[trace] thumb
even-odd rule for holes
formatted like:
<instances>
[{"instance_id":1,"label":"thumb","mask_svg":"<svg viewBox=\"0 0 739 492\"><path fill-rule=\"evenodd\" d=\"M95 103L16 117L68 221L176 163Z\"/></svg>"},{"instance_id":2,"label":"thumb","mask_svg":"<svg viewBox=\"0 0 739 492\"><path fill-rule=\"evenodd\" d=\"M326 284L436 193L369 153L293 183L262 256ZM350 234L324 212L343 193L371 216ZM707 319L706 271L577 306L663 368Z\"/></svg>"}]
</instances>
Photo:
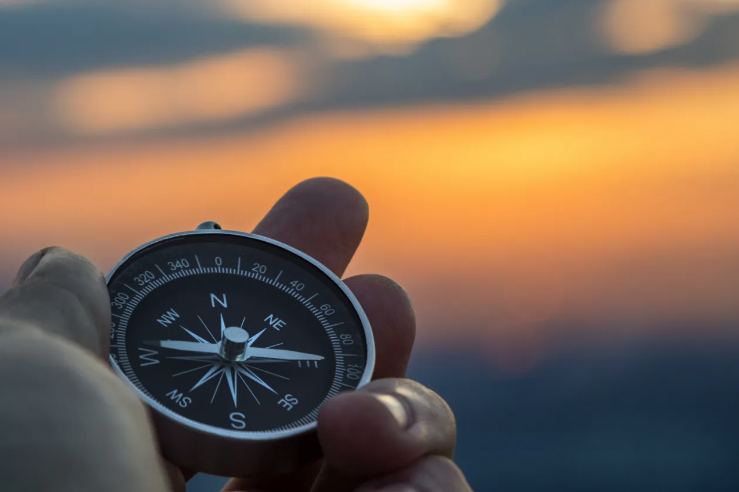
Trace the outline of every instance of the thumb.
<instances>
[{"instance_id":1,"label":"thumb","mask_svg":"<svg viewBox=\"0 0 739 492\"><path fill-rule=\"evenodd\" d=\"M3 478L3 490L14 491L28 490L123 491L137 490L165 491L167 483L145 407L101 359L107 355L109 341L110 304L103 276L89 260L61 248L49 248L36 253L21 268L12 288L0 298L0 457L0 474Z\"/></svg>"},{"instance_id":2,"label":"thumb","mask_svg":"<svg viewBox=\"0 0 739 492\"><path fill-rule=\"evenodd\" d=\"M0 335L11 332L36 329L60 336L91 351L100 358L107 357L110 337L110 301L103 274L90 260L63 248L52 247L43 249L32 256L21 266L12 288L0 297Z\"/></svg>"}]
</instances>

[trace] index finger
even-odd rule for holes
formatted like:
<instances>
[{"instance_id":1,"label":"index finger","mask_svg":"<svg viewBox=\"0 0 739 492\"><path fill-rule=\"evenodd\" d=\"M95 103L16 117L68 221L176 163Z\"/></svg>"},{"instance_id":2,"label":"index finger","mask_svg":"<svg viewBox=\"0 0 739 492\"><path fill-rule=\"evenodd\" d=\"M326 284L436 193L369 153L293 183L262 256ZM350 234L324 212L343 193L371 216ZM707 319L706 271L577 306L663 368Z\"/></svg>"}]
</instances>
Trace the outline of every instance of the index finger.
<instances>
[{"instance_id":1,"label":"index finger","mask_svg":"<svg viewBox=\"0 0 739 492\"><path fill-rule=\"evenodd\" d=\"M88 259L63 248L52 247L41 250L30 257L21 267L11 288L0 297L0 334L31 329L36 329L63 337L91 351L99 357L107 357L109 348L110 312L109 296L102 272Z\"/></svg>"},{"instance_id":2,"label":"index finger","mask_svg":"<svg viewBox=\"0 0 739 492\"><path fill-rule=\"evenodd\" d=\"M320 262L338 276L342 276L362 240L368 222L369 212L367 202L357 190L348 184L333 178L314 178L299 183L287 192L272 208L254 230L255 234L265 236L295 247Z\"/></svg>"}]
</instances>

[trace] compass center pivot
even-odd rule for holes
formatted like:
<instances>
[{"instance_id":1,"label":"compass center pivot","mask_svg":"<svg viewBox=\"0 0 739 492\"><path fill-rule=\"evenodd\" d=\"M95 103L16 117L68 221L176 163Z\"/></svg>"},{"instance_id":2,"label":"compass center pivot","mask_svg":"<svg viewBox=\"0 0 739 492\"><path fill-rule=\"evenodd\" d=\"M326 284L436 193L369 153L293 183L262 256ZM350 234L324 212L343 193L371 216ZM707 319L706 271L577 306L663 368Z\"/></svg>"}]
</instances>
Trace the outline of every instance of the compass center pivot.
<instances>
[{"instance_id":1,"label":"compass center pivot","mask_svg":"<svg viewBox=\"0 0 739 492\"><path fill-rule=\"evenodd\" d=\"M246 359L246 353L249 336L248 332L238 327L230 327L225 329L222 336L219 355L224 359L230 361L241 361Z\"/></svg>"}]
</instances>

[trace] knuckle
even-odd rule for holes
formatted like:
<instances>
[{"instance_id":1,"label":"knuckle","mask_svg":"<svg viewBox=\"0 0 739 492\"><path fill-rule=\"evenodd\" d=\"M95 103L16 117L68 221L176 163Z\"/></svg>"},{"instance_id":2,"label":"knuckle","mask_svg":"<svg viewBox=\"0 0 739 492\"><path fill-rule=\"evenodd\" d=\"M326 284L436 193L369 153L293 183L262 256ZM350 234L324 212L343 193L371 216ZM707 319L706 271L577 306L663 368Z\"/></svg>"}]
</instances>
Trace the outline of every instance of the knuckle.
<instances>
[{"instance_id":1,"label":"knuckle","mask_svg":"<svg viewBox=\"0 0 739 492\"><path fill-rule=\"evenodd\" d=\"M109 298L103 275L89 259L60 247L48 247L39 251L26 261L20 270L13 287L0 298L0 312L4 318L2 332L14 331L21 326L31 325L42 330L68 338L102 356L107 349L110 318Z\"/></svg>"}]
</instances>

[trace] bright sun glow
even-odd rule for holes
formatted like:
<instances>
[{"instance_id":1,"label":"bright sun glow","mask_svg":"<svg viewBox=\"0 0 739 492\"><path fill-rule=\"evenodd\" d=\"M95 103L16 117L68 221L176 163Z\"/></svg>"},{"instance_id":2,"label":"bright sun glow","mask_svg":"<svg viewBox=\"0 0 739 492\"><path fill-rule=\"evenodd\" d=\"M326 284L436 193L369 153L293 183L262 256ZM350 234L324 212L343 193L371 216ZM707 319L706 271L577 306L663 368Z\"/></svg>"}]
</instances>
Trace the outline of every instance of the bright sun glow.
<instances>
[{"instance_id":1,"label":"bright sun glow","mask_svg":"<svg viewBox=\"0 0 739 492\"><path fill-rule=\"evenodd\" d=\"M381 49L393 49L415 45L433 37L462 35L474 31L486 23L497 13L504 2L500 0L220 0L224 13L229 16L237 16L246 20L272 24L302 25L315 28L342 42L347 39L365 42Z\"/></svg>"},{"instance_id":2,"label":"bright sun glow","mask_svg":"<svg viewBox=\"0 0 739 492\"><path fill-rule=\"evenodd\" d=\"M421 13L433 10L446 9L450 7L448 0L342 0L345 4L358 7L364 9L384 12L396 14L400 14Z\"/></svg>"}]
</instances>

